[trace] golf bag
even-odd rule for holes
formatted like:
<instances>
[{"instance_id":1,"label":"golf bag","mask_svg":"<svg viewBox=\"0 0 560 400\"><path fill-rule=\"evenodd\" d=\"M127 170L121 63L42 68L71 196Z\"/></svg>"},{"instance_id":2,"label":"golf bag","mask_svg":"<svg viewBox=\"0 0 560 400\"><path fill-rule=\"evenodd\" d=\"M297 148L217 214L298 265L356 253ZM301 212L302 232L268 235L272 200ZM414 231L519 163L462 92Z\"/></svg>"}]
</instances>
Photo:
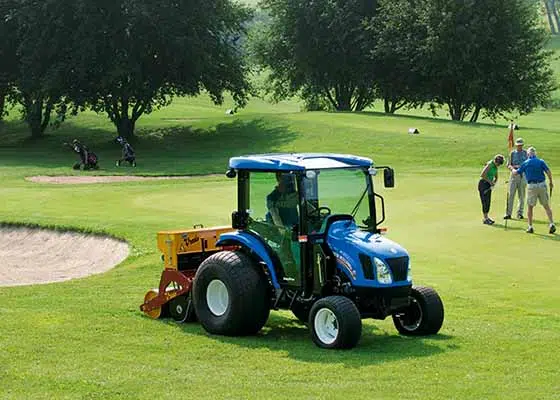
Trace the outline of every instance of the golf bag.
<instances>
[{"instance_id":1,"label":"golf bag","mask_svg":"<svg viewBox=\"0 0 560 400\"><path fill-rule=\"evenodd\" d=\"M128 162L130 166L135 167L136 165L135 156L135 152L132 146L127 142L125 138L120 136L115 139L122 147L122 154L120 159L116 161L116 167L120 166L123 161Z\"/></svg>"},{"instance_id":2,"label":"golf bag","mask_svg":"<svg viewBox=\"0 0 560 400\"><path fill-rule=\"evenodd\" d=\"M81 144L78 140L74 139L72 143L72 148L75 153L77 153L81 160L73 165L73 169L78 170L83 166L83 170L98 169L98 158L96 154L88 149L85 145Z\"/></svg>"}]
</instances>

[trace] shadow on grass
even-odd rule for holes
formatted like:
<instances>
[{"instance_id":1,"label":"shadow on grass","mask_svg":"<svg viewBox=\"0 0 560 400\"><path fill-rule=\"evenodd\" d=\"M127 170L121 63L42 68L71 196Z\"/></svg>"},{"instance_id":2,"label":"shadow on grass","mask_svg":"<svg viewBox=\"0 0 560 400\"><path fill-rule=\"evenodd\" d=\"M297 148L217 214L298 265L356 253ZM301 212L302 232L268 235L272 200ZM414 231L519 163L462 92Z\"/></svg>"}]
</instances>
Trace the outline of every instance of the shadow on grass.
<instances>
[{"instance_id":1,"label":"shadow on grass","mask_svg":"<svg viewBox=\"0 0 560 400\"><path fill-rule=\"evenodd\" d=\"M490 226L493 228L497 228L510 231L516 231L529 237L535 237L541 239L547 240L560 241L560 236L558 233L552 234L548 234L549 228L549 223L545 221L533 221L534 233L530 234L526 232L527 226L527 222L523 221L523 226L508 224L507 229L504 223L496 223Z\"/></svg>"},{"instance_id":2,"label":"shadow on grass","mask_svg":"<svg viewBox=\"0 0 560 400\"><path fill-rule=\"evenodd\" d=\"M456 349L452 336L439 334L427 337L406 337L395 334L382 333L378 328L369 324L363 324L361 340L356 347L346 351L321 349L313 343L308 327L296 320L277 313L272 312L264 328L256 336L238 337L232 337L213 335L208 335L214 340L250 349L259 349L266 348L272 351L287 353L290 358L300 361L323 363L342 363L346 366L358 368L363 366L384 363L409 358L425 357ZM196 323L196 328L191 324L178 324L177 327L191 334L201 326Z\"/></svg>"},{"instance_id":3,"label":"shadow on grass","mask_svg":"<svg viewBox=\"0 0 560 400\"><path fill-rule=\"evenodd\" d=\"M259 118L246 120L238 119L205 128L194 128L190 126L170 126L152 129L138 129L136 138L132 142L137 154L138 169L134 173L144 173L180 175L194 173L224 173L230 157L246 154L265 153L278 151L281 147L295 139L296 133L290 130L283 124L276 121L268 121ZM63 142L69 142L73 138L77 138L98 155L101 169L114 170L114 160L120 158L121 148L114 142L115 134L112 130L85 127L66 123L63 128L52 132L38 140L32 140L20 135L15 139L0 144L0 166L40 167L47 168L70 166L77 160L77 156L68 148L63 146ZM13 126L21 129L17 122Z\"/></svg>"},{"instance_id":4,"label":"shadow on grass","mask_svg":"<svg viewBox=\"0 0 560 400\"><path fill-rule=\"evenodd\" d=\"M507 131L509 122L499 119L494 122L471 122L467 120L463 121L458 121L452 120L447 116L446 111L442 111L435 117L429 116L405 114L406 111L399 112L398 110L395 114L390 114L379 111L363 111L356 114L374 117L378 117L397 118L403 120L429 122L435 122L452 126L459 126L468 127L469 129L476 128L496 128L503 129ZM558 134L554 129L528 125L523 125L521 129L524 131L528 130L535 131L547 132L551 134ZM547 109L540 112L556 112L558 109ZM521 134L517 131L516 131L515 135Z\"/></svg>"}]
</instances>

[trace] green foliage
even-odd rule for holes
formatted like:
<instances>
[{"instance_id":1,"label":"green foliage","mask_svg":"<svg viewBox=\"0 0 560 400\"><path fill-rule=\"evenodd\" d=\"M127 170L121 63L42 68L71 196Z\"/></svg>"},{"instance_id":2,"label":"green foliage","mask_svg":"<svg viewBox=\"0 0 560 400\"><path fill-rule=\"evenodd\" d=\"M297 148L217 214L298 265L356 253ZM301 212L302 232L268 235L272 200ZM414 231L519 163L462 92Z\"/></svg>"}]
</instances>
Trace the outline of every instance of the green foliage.
<instances>
[{"instance_id":1,"label":"green foliage","mask_svg":"<svg viewBox=\"0 0 560 400\"><path fill-rule=\"evenodd\" d=\"M14 25L9 16L11 6L11 2L6 0L0 0L0 60L3 60L0 64L0 121L2 121L7 112L5 108L6 99L16 77L17 65L16 49L15 40L13 40L13 33Z\"/></svg>"},{"instance_id":2,"label":"green foliage","mask_svg":"<svg viewBox=\"0 0 560 400\"><path fill-rule=\"evenodd\" d=\"M423 45L418 50L424 61L422 74L428 83L426 96L436 103L447 107L450 117L455 120L463 120L469 115L472 122L478 120L481 111L492 118L505 113L517 112L524 114L531 112L535 107L546 104L555 85L550 67L551 53L545 49L547 34L538 21L538 11L534 3L523 0L472 0L461 2L451 0L421 1L422 6L417 7L417 17L428 31Z\"/></svg>"},{"instance_id":3,"label":"green foliage","mask_svg":"<svg viewBox=\"0 0 560 400\"><path fill-rule=\"evenodd\" d=\"M426 80L422 73L426 60L420 50L426 41L428 33L428 28L418 17L418 3L414 0L381 0L379 4L379 11L375 18L370 21L369 29L376 39L376 45L372 53L376 83L381 97L384 101L385 112L392 113L406 106L412 107L419 106L426 100L423 96L430 91Z\"/></svg>"},{"instance_id":4,"label":"green foliage","mask_svg":"<svg viewBox=\"0 0 560 400\"><path fill-rule=\"evenodd\" d=\"M28 0L0 0L0 19L2 23L0 29L0 43L2 62L0 69L0 98L4 94L8 95L13 103L20 103L23 107L23 117L29 127L32 137L41 137L51 121L51 114L57 110L60 119L64 118L66 110L64 97L73 66L71 59L75 51L74 43L71 39L78 23L72 7L72 2L64 0L48 0L39 2Z\"/></svg>"},{"instance_id":5,"label":"green foliage","mask_svg":"<svg viewBox=\"0 0 560 400\"><path fill-rule=\"evenodd\" d=\"M257 64L270 69L271 73L269 77L271 89L278 99L297 94L313 103L319 98L330 103L333 108L341 111L362 110L374 101L375 96L371 61L369 55L374 44L366 32L364 21L376 14L376 0L322 0L310 2L303 0L264 0L259 4L268 15L269 19L255 27L251 36L252 52Z\"/></svg>"},{"instance_id":6,"label":"green foliage","mask_svg":"<svg viewBox=\"0 0 560 400\"><path fill-rule=\"evenodd\" d=\"M117 128L119 134L126 137L133 136L136 122L140 116L169 104L173 96L198 95L203 89L208 92L215 103L223 102L223 91L230 91L239 107L246 104L248 85L241 49L236 43L244 31L243 24L250 16L249 9L227 0L198 1L183 0L171 2L163 2L148 0L112 0L91 2L86 0L77 2L77 11L82 17L82 23L76 34L82 39L83 47L77 57L79 69L84 73L80 80L76 81L71 96L74 102L91 106L94 111L106 113Z\"/></svg>"}]
</instances>

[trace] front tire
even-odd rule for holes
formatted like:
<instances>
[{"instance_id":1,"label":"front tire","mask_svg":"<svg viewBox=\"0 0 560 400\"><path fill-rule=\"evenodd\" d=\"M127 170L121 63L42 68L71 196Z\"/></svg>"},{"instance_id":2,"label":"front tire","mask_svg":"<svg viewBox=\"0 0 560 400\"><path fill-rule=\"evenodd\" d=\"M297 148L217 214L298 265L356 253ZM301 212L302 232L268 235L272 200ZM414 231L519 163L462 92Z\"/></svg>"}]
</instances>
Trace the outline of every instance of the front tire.
<instances>
[{"instance_id":1,"label":"front tire","mask_svg":"<svg viewBox=\"0 0 560 400\"><path fill-rule=\"evenodd\" d=\"M256 263L248 256L241 252L222 251L207 258L198 269L193 284L193 299L196 315L203 326L209 333L221 335L234 336L251 335L256 333L263 327L267 320L270 312L270 299L268 282L264 273Z\"/></svg>"},{"instance_id":2,"label":"front tire","mask_svg":"<svg viewBox=\"0 0 560 400\"><path fill-rule=\"evenodd\" d=\"M444 320L444 308L441 299L435 290L429 287L413 286L410 293L409 298L410 302L408 307L400 311L392 316L393 322L396 328L400 334L408 336L419 336L435 334L439 332Z\"/></svg>"},{"instance_id":3,"label":"front tire","mask_svg":"<svg viewBox=\"0 0 560 400\"><path fill-rule=\"evenodd\" d=\"M341 296L330 296L319 300L312 306L309 318L309 329L310 327L313 342L318 346L322 348L333 349L347 349L355 347L360 340L362 328L361 317L356 305L348 298Z\"/></svg>"}]
</instances>

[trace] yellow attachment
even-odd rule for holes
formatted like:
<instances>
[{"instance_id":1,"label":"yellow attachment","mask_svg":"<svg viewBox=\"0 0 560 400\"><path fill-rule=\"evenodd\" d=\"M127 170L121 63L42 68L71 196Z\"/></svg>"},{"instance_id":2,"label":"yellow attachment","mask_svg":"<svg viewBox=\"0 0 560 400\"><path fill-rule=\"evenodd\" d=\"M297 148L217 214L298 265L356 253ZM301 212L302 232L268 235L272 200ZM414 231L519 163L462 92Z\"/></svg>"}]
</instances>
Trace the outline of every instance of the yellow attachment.
<instances>
[{"instance_id":1,"label":"yellow attachment","mask_svg":"<svg viewBox=\"0 0 560 400\"><path fill-rule=\"evenodd\" d=\"M183 254L199 253L209 251L215 251L220 249L215 245L219 239L221 234L236 230L229 226L221 226L223 227L200 228L196 229L184 230L162 231L158 232L157 237L158 248L163 253L164 268L171 269L178 269L178 255Z\"/></svg>"},{"instance_id":2,"label":"yellow attachment","mask_svg":"<svg viewBox=\"0 0 560 400\"><path fill-rule=\"evenodd\" d=\"M149 311L144 311L145 314L151 318L156 319L160 318L162 311L161 307L157 307ZM144 303L146 303L158 296L158 292L159 293L157 289L150 289L146 294L144 298Z\"/></svg>"}]
</instances>

